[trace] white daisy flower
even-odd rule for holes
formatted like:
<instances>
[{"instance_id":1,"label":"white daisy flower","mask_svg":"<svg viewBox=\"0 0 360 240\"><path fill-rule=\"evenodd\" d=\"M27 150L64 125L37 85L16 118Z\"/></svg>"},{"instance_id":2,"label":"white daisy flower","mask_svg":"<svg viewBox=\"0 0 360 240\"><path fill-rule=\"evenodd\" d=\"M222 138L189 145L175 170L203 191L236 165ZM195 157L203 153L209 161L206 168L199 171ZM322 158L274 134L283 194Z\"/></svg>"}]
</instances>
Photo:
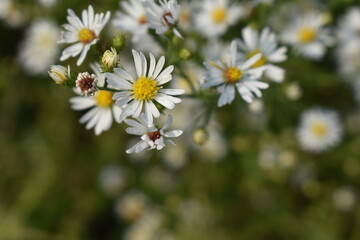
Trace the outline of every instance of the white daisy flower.
<instances>
[{"instance_id":1,"label":"white daisy flower","mask_svg":"<svg viewBox=\"0 0 360 240\"><path fill-rule=\"evenodd\" d=\"M253 64L253 67L259 67L264 65L268 66L264 74L270 79L276 82L283 82L285 75L285 70L273 64L285 61L287 58L286 54L287 48L285 47L278 47L276 36L269 28L264 28L259 35L257 31L256 31L250 27L247 27L242 30L242 34L243 40L238 40L239 51L240 49L239 55L242 60L245 60L250 58L258 53L262 53L262 56L257 62Z\"/></svg>"},{"instance_id":2,"label":"white daisy flower","mask_svg":"<svg viewBox=\"0 0 360 240\"><path fill-rule=\"evenodd\" d=\"M290 23L283 33L282 36L282 40L286 43L293 46L298 54L300 54L307 58L317 60L321 59L325 55L326 48L334 44L334 40L330 33L330 30L324 26L324 19L322 14L315 12L311 12L304 15L299 15L295 17L294 21Z\"/></svg>"},{"instance_id":3,"label":"white daisy flower","mask_svg":"<svg viewBox=\"0 0 360 240\"><path fill-rule=\"evenodd\" d=\"M157 34L162 34L168 30L168 29L172 29L173 33L180 38L182 38L181 33L177 30L176 26L178 22L180 14L181 8L177 1L178 0L160 0L160 6L154 2L150 0L144 0L143 3L146 11L146 15L148 20L149 27L155 29Z\"/></svg>"},{"instance_id":4,"label":"white daisy flower","mask_svg":"<svg viewBox=\"0 0 360 240\"><path fill-rule=\"evenodd\" d=\"M348 10L345 15L341 20L340 18L339 24L337 30L337 35L340 42L340 44L346 44L354 40L359 41L360 41L360 8L358 7L353 7Z\"/></svg>"},{"instance_id":5,"label":"white daisy flower","mask_svg":"<svg viewBox=\"0 0 360 240\"><path fill-rule=\"evenodd\" d=\"M163 89L162 85L172 80L172 76L171 74L174 69L174 66L169 66L161 72L165 62L165 58L163 55L157 63L154 56L150 53L150 64L148 69L146 58L143 53L139 53L134 50L132 51L134 59L137 76L134 78L125 70L121 68L115 68L113 73L105 73L105 75L109 84L123 91L115 93L113 99L116 100L116 104L120 107L126 106L120 116L121 121L130 116L135 118L139 117L143 109L148 120L152 123L154 117L159 117L160 113L153 101L157 102L169 109L173 109L177 103L181 103L181 99L170 95L179 95L184 93L184 90L180 89Z\"/></svg>"},{"instance_id":6,"label":"white daisy flower","mask_svg":"<svg viewBox=\"0 0 360 240\"><path fill-rule=\"evenodd\" d=\"M218 103L218 107L220 107L230 103L234 100L235 94L235 89L237 89L240 95L245 101L250 103L254 100L255 96L260 97L263 95L259 89L266 89L269 85L266 83L258 80L266 69L266 66L259 67L250 69L256 62L260 60L262 56L260 53L255 55L243 63L238 60L237 54L237 44L235 39L231 44L229 53L219 61L212 61L204 63L207 70L205 82L201 87L207 88L216 86L219 93L221 93Z\"/></svg>"},{"instance_id":7,"label":"white daisy flower","mask_svg":"<svg viewBox=\"0 0 360 240\"><path fill-rule=\"evenodd\" d=\"M57 43L74 43L73 45L63 50L62 55L59 61L63 61L71 57L80 56L77 62L78 66L82 64L91 46L97 43L101 31L104 27L110 18L110 14L109 10L104 16L104 13L94 14L93 6L89 5L88 10L84 9L82 12L82 20L77 16L72 9L68 9L68 15L67 19L69 23L64 25L65 31L62 32L60 41Z\"/></svg>"},{"instance_id":8,"label":"white daisy flower","mask_svg":"<svg viewBox=\"0 0 360 240\"><path fill-rule=\"evenodd\" d=\"M153 123L148 121L148 120L143 113L137 119L137 121L129 119L125 119L125 121L130 127L126 129L126 132L130 134L135 135L141 136L141 141L126 151L129 154L134 152L137 153L142 151L146 149L155 149L160 150L165 147L165 143L169 143L174 144L169 138L179 137L183 132L182 130L174 130L165 132L165 130L169 128L172 122L172 116L168 115L167 121L160 130L159 128L155 127Z\"/></svg>"},{"instance_id":9,"label":"white daisy flower","mask_svg":"<svg viewBox=\"0 0 360 240\"><path fill-rule=\"evenodd\" d=\"M9 26L13 27L17 27L22 26L26 21L27 15L26 9L22 8L21 7L18 3L17 1L11 0L1 0L0 3L0 19L3 19Z\"/></svg>"},{"instance_id":10,"label":"white daisy flower","mask_svg":"<svg viewBox=\"0 0 360 240\"><path fill-rule=\"evenodd\" d=\"M27 32L26 37L20 48L19 54L19 58L20 62L29 74L33 75L46 73L50 65L55 63L59 53L59 47L57 43L58 36L60 35L60 30L56 24L49 20L41 19L43 20L36 20L30 27Z\"/></svg>"},{"instance_id":11,"label":"white daisy flower","mask_svg":"<svg viewBox=\"0 0 360 240\"><path fill-rule=\"evenodd\" d=\"M124 12L117 12L115 18L112 22L113 26L117 29L127 32L131 33L135 39L141 38L142 35L147 34L148 28L148 22L145 9L141 1L137 0L130 0L126 1L120 1L120 5Z\"/></svg>"},{"instance_id":12,"label":"white daisy flower","mask_svg":"<svg viewBox=\"0 0 360 240\"><path fill-rule=\"evenodd\" d=\"M343 133L343 129L338 115L335 111L326 109L314 108L304 112L301 116L300 124L297 130L297 137L300 144L303 149L312 152L319 153L324 151L339 144Z\"/></svg>"},{"instance_id":13,"label":"white daisy flower","mask_svg":"<svg viewBox=\"0 0 360 240\"><path fill-rule=\"evenodd\" d=\"M337 30L337 35L339 40L339 44L336 53L339 66L339 71L346 79L355 80L360 73L360 8L354 7L348 10L343 18L339 22Z\"/></svg>"},{"instance_id":14,"label":"white daisy flower","mask_svg":"<svg viewBox=\"0 0 360 240\"><path fill-rule=\"evenodd\" d=\"M112 22L112 24L116 29L127 32L133 34L131 39L132 43L136 49L145 52L151 52L155 54L160 54L162 51L161 47L153 38L148 32L149 26L144 5L143 6L142 1L136 0L130 0L126 1L122 1L120 4L124 12L117 12L115 18Z\"/></svg>"},{"instance_id":15,"label":"white daisy flower","mask_svg":"<svg viewBox=\"0 0 360 240\"><path fill-rule=\"evenodd\" d=\"M359 74L360 76L360 39L356 40L355 39L351 41L343 44L339 44L336 50L337 57L336 55L336 57L339 68L339 73L347 80L353 81Z\"/></svg>"},{"instance_id":16,"label":"white daisy flower","mask_svg":"<svg viewBox=\"0 0 360 240\"><path fill-rule=\"evenodd\" d=\"M203 0L201 6L200 12L196 15L195 20L195 24L199 32L206 37L211 38L218 37L225 33L228 27L235 24L243 15L244 12L241 6L237 4L230 4L228 0Z\"/></svg>"},{"instance_id":17,"label":"white daisy flower","mask_svg":"<svg viewBox=\"0 0 360 240\"><path fill-rule=\"evenodd\" d=\"M122 110L114 104L113 97L113 92L108 91L104 90L101 90L96 92L93 96L84 96L74 97L70 99L72 109L79 111L90 109L87 113L80 118L80 123L86 124L86 129L94 128L95 134L100 135L103 131L107 131L111 127L114 117L117 122L120 123L116 116L120 115ZM91 64L91 68L92 68L96 75L97 86L104 86L105 81L103 80L105 79L101 71L99 64Z\"/></svg>"}]
</instances>

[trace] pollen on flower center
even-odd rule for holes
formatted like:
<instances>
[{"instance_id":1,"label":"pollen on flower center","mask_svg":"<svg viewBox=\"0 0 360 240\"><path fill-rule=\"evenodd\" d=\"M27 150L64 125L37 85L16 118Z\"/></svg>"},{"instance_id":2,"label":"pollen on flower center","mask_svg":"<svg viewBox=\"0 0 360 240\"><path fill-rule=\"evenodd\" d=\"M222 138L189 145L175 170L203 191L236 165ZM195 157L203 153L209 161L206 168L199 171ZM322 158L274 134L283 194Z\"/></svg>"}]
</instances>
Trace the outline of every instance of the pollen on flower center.
<instances>
[{"instance_id":1,"label":"pollen on flower center","mask_svg":"<svg viewBox=\"0 0 360 240\"><path fill-rule=\"evenodd\" d=\"M141 24L146 24L147 23L147 19L146 15L143 14L139 17L138 22Z\"/></svg>"},{"instance_id":2,"label":"pollen on flower center","mask_svg":"<svg viewBox=\"0 0 360 240\"><path fill-rule=\"evenodd\" d=\"M316 37L316 32L313 28L307 27L302 27L298 32L298 38L301 43L308 43L313 41Z\"/></svg>"},{"instance_id":3,"label":"pollen on flower center","mask_svg":"<svg viewBox=\"0 0 360 240\"><path fill-rule=\"evenodd\" d=\"M154 132L150 132L148 133L148 137L149 137L151 141L155 142L156 140L161 138L161 134L159 130Z\"/></svg>"},{"instance_id":4,"label":"pollen on flower center","mask_svg":"<svg viewBox=\"0 0 360 240\"><path fill-rule=\"evenodd\" d=\"M136 100L141 100L145 101L152 100L157 94L158 89L162 88L160 87L158 87L156 81L150 78L142 77L140 77L140 78L136 80L133 86L133 95Z\"/></svg>"},{"instance_id":5,"label":"pollen on flower center","mask_svg":"<svg viewBox=\"0 0 360 240\"><path fill-rule=\"evenodd\" d=\"M327 127L324 123L320 122L317 122L313 124L312 123L311 130L315 136L316 135L318 137L323 137L328 131Z\"/></svg>"},{"instance_id":6,"label":"pollen on flower center","mask_svg":"<svg viewBox=\"0 0 360 240\"><path fill-rule=\"evenodd\" d=\"M113 93L109 91L101 90L100 91L99 90L95 96L96 104L99 107L107 108L111 106L112 105L114 101L112 99Z\"/></svg>"},{"instance_id":7,"label":"pollen on flower center","mask_svg":"<svg viewBox=\"0 0 360 240\"><path fill-rule=\"evenodd\" d=\"M259 67L265 65L267 61L266 57L262 54L261 58L256 62L251 66L255 67ZM261 51L257 49L255 50L254 50L250 52L246 55L246 58L249 59L259 53L261 53Z\"/></svg>"},{"instance_id":8,"label":"pollen on flower center","mask_svg":"<svg viewBox=\"0 0 360 240\"><path fill-rule=\"evenodd\" d=\"M234 83L238 81L242 76L242 71L241 71L235 67L231 67L227 69L226 69L224 73L224 77L226 82L230 83Z\"/></svg>"},{"instance_id":9,"label":"pollen on flower center","mask_svg":"<svg viewBox=\"0 0 360 240\"><path fill-rule=\"evenodd\" d=\"M79 30L78 35L80 42L87 44L91 42L95 37L96 39L96 34L94 32L87 28L81 28L83 29Z\"/></svg>"},{"instance_id":10,"label":"pollen on flower center","mask_svg":"<svg viewBox=\"0 0 360 240\"><path fill-rule=\"evenodd\" d=\"M224 21L227 14L227 12L225 8L221 7L219 8L214 9L211 13L212 17L212 20L216 23L220 23Z\"/></svg>"}]
</instances>

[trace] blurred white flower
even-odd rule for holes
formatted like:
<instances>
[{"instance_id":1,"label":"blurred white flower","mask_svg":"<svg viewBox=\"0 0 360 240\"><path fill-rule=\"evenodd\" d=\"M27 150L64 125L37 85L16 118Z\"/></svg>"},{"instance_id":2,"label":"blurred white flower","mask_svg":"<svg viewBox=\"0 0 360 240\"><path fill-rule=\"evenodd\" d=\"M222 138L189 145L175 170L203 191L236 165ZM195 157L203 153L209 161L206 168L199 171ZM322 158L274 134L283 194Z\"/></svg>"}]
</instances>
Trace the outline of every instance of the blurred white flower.
<instances>
[{"instance_id":1,"label":"blurred white flower","mask_svg":"<svg viewBox=\"0 0 360 240\"><path fill-rule=\"evenodd\" d=\"M105 193L106 194L111 197L114 197L121 193L125 185L125 175L123 171L123 169L116 165L109 165L103 168L102 168L99 174L99 182L102 189Z\"/></svg>"},{"instance_id":2,"label":"blurred white flower","mask_svg":"<svg viewBox=\"0 0 360 240\"><path fill-rule=\"evenodd\" d=\"M292 82L286 86L285 89L285 93L288 98L289 99L294 101L300 99L302 96L302 90L300 86L297 82Z\"/></svg>"},{"instance_id":3,"label":"blurred white flower","mask_svg":"<svg viewBox=\"0 0 360 240\"><path fill-rule=\"evenodd\" d=\"M72 109L79 111L90 109L87 113L80 118L80 123L86 124L86 129L94 128L95 134L98 135L107 130L111 127L114 117L116 122L121 123L116 116L120 115L122 110L114 104L113 96L113 92L108 91L104 90L101 90L96 92L93 96L84 96L74 97L70 99ZM96 75L92 75L97 79L97 86L101 87L104 86L104 77L101 72L99 64L92 64L91 67Z\"/></svg>"},{"instance_id":4,"label":"blurred white flower","mask_svg":"<svg viewBox=\"0 0 360 240\"><path fill-rule=\"evenodd\" d=\"M77 62L78 66L82 64L91 46L97 43L101 31L104 27L110 18L110 14L109 10L104 16L104 13L94 14L93 6L89 5L87 11L85 8L82 12L82 20L77 16L72 9L68 9L68 15L67 19L69 23L64 25L66 31L62 31L60 41L59 39L58 43L69 43L73 45L63 50L62 55L59 61L63 61L71 57L80 56Z\"/></svg>"},{"instance_id":5,"label":"blurred white flower","mask_svg":"<svg viewBox=\"0 0 360 240\"><path fill-rule=\"evenodd\" d=\"M125 121L130 127L126 129L126 132L130 134L135 135L141 136L141 141L139 142L131 148L126 151L129 154L134 152L137 153L142 151L146 149L155 149L160 150L165 147L165 143L169 143L174 144L169 138L179 137L183 132L182 130L174 130L165 132L170 126L172 122L172 116L168 114L167 120L163 127L159 129L160 128L155 127L153 123L148 121L148 120L143 113L137 119L137 121L129 119L125 119Z\"/></svg>"},{"instance_id":6,"label":"blurred white flower","mask_svg":"<svg viewBox=\"0 0 360 240\"><path fill-rule=\"evenodd\" d=\"M277 39L276 35L272 32L267 27L262 30L260 34L251 27L247 27L242 30L242 36L243 40L238 40L239 52L239 56L243 61L250 58L258 53L262 53L262 56L257 62L253 64L253 67L259 67L264 65L268 66L264 73L268 78L276 82L282 82L285 77L285 70L273 64L274 63L279 63L285 61L287 58L286 51L287 53L287 47L278 47Z\"/></svg>"},{"instance_id":7,"label":"blurred white flower","mask_svg":"<svg viewBox=\"0 0 360 240\"><path fill-rule=\"evenodd\" d=\"M21 9L20 6L18 6L14 0L1 0L0 3L0 19L1 19L5 20L7 24L12 27L18 27L24 24L27 16L25 9Z\"/></svg>"},{"instance_id":8,"label":"blurred white flower","mask_svg":"<svg viewBox=\"0 0 360 240\"><path fill-rule=\"evenodd\" d=\"M343 211L349 211L353 210L356 205L357 199L356 195L353 188L346 186L338 188L334 191L334 192L332 196L332 201L335 207L340 210Z\"/></svg>"},{"instance_id":9,"label":"blurred white flower","mask_svg":"<svg viewBox=\"0 0 360 240\"><path fill-rule=\"evenodd\" d=\"M172 80L172 73L174 66L169 66L161 72L165 62L165 57L162 56L157 63L154 56L150 53L150 65L148 70L147 61L143 53L132 50L137 76L135 79L125 70L121 68L115 68L113 73L105 73L105 75L109 84L124 91L115 93L113 99L116 100L116 104L120 107L124 106L124 110L119 117L121 121L130 116L135 118L139 117L144 107L145 116L151 124L153 117L159 117L160 113L153 101L157 102L169 109L174 108L176 104L181 102L181 99L170 95L179 95L184 93L184 90L178 89L166 89L162 88L162 85Z\"/></svg>"},{"instance_id":10,"label":"blurred white flower","mask_svg":"<svg viewBox=\"0 0 360 240\"><path fill-rule=\"evenodd\" d=\"M28 73L33 75L38 74L43 74L47 72L51 64L55 63L58 56L59 51L59 47L57 44L57 40L60 33L59 29L56 24L49 20L41 19L43 20L35 20L27 31L26 36L23 42L20 47L19 56L19 60L25 69Z\"/></svg>"},{"instance_id":11,"label":"blurred white flower","mask_svg":"<svg viewBox=\"0 0 360 240\"><path fill-rule=\"evenodd\" d=\"M161 240L160 231L163 220L163 216L161 212L156 209L152 209L145 212L141 218L128 228L125 232L124 240L152 240L157 239Z\"/></svg>"},{"instance_id":12,"label":"blurred white flower","mask_svg":"<svg viewBox=\"0 0 360 240\"><path fill-rule=\"evenodd\" d=\"M185 145L181 143L179 145L178 142L176 146L170 146L164 149L164 154L163 159L167 166L168 166L173 169L177 170L183 168L186 163L188 159L188 151Z\"/></svg>"},{"instance_id":13,"label":"blurred white flower","mask_svg":"<svg viewBox=\"0 0 360 240\"><path fill-rule=\"evenodd\" d=\"M342 137L343 131L343 127L340 121L338 114L334 110L317 108L314 108L304 111L301 116L300 123L297 130L297 137L300 144L303 149L312 152L319 153L324 151L339 144Z\"/></svg>"},{"instance_id":14,"label":"blurred white flower","mask_svg":"<svg viewBox=\"0 0 360 240\"><path fill-rule=\"evenodd\" d=\"M339 67L339 71L341 75L346 79L344 80L352 81L358 76L356 75L360 75L360 39L356 40L355 39L345 44L339 44L336 51L337 55L337 57L336 57Z\"/></svg>"},{"instance_id":15,"label":"blurred white flower","mask_svg":"<svg viewBox=\"0 0 360 240\"><path fill-rule=\"evenodd\" d=\"M207 88L216 86L219 93L221 93L218 103L218 107L220 107L231 103L235 97L235 88L239 92L240 96L248 103L252 102L256 96L261 98L262 94L259 89L264 89L268 87L267 83L258 80L266 69L266 66L263 66L255 68L251 68L256 62L260 60L262 56L260 53L253 56L244 63L239 61L236 41L234 40L231 44L229 51L226 56L221 59L223 61L210 61L204 63L207 70L206 74L205 81L202 87Z\"/></svg>"},{"instance_id":16,"label":"blurred white flower","mask_svg":"<svg viewBox=\"0 0 360 240\"><path fill-rule=\"evenodd\" d=\"M146 14L145 8L142 3L142 1L136 0L129 0L127 1L121 1L120 5L123 11L116 12L115 18L112 22L112 25L118 30L126 32L131 33L131 40L134 47L136 50L144 52L150 52L156 55L162 54L162 49L161 47L148 32L149 26Z\"/></svg>"},{"instance_id":17,"label":"blurred white flower","mask_svg":"<svg viewBox=\"0 0 360 240\"><path fill-rule=\"evenodd\" d=\"M58 0L37 0L39 4L45 7L51 7L56 4Z\"/></svg>"},{"instance_id":18,"label":"blurred white flower","mask_svg":"<svg viewBox=\"0 0 360 240\"><path fill-rule=\"evenodd\" d=\"M353 7L348 9L345 15L340 19L339 24L337 30L337 34L339 41L340 45L345 45L352 41L360 41L360 8L358 7Z\"/></svg>"},{"instance_id":19,"label":"blurred white flower","mask_svg":"<svg viewBox=\"0 0 360 240\"><path fill-rule=\"evenodd\" d=\"M146 210L148 206L148 200L146 196L141 192L137 190L133 190L128 192L117 200L115 204L115 212L123 219L128 222L133 222L141 218Z\"/></svg>"},{"instance_id":20,"label":"blurred white flower","mask_svg":"<svg viewBox=\"0 0 360 240\"><path fill-rule=\"evenodd\" d=\"M336 40L331 36L330 29L324 26L323 15L317 12L308 12L307 14L301 15L295 15L294 19L288 25L283 32L282 36L282 40L286 43L294 47L294 49L298 54L302 55L307 58L315 60L320 60L324 55L326 51L326 47L332 46Z\"/></svg>"},{"instance_id":21,"label":"blurred white flower","mask_svg":"<svg viewBox=\"0 0 360 240\"><path fill-rule=\"evenodd\" d=\"M112 23L115 28L132 34L134 39L141 39L141 37L147 33L149 26L144 6L143 7L142 1L136 0L130 0L126 1L120 1L120 5L124 12L116 12L116 15Z\"/></svg>"},{"instance_id":22,"label":"blurred white flower","mask_svg":"<svg viewBox=\"0 0 360 240\"><path fill-rule=\"evenodd\" d=\"M196 14L195 21L196 27L200 33L206 37L211 38L218 37L225 33L229 26L234 25L243 15L243 11L242 7L238 4L232 3L231 5L228 0L203 0L200 5L201 7L200 12Z\"/></svg>"},{"instance_id":23,"label":"blurred white flower","mask_svg":"<svg viewBox=\"0 0 360 240\"><path fill-rule=\"evenodd\" d=\"M149 27L155 29L157 34L162 34L168 30L168 29L172 29L173 33L180 38L182 38L182 36L176 27L179 19L181 8L177 1L178 0L161 0L159 5L154 2L155 1L149 0L144 0L143 2L146 12L146 16L148 21Z\"/></svg>"}]
</instances>

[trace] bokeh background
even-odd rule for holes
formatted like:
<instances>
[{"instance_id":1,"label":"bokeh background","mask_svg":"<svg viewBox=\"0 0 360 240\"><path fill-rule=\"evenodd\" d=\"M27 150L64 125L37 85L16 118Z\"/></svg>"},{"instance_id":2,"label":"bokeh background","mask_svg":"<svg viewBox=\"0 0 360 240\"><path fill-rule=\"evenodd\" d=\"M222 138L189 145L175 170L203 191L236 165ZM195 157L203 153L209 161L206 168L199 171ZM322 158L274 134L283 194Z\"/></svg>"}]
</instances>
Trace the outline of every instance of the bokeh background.
<instances>
[{"instance_id":1,"label":"bokeh background","mask_svg":"<svg viewBox=\"0 0 360 240\"><path fill-rule=\"evenodd\" d=\"M184 239L188 240L207 239L259 239L360 240L360 208L358 204L360 181L360 119L359 104L353 82L339 73L337 47L330 47L322 61L312 61L299 56L289 49L289 60L280 64L286 71L286 80L280 84L273 84L264 93L263 101L250 106L237 97L232 104L215 110L208 128L209 140L201 147L191 139L193 128L186 124L196 111L197 100L185 100L174 115L180 119L176 125L186 133L176 141L178 146L168 146L162 151L146 151L140 154L127 155L124 151L138 140L125 133L125 124L117 124L99 136L87 130L77 121L83 113L72 111L68 100L75 94L68 88L56 85L46 72L50 64L58 63L61 46L54 62L48 62L43 73L30 71L20 56L31 25L38 19L50 19L59 29L66 20L66 8L72 8L78 13L90 3L82 0L35 1L1 1L0 6L0 226L0 240L17 240L145 239ZM300 148L295 134L302 111L315 106L331 108L340 113L344 135L339 145L319 154L309 153ZM360 7L359 1L276 1L261 3L253 7L248 18L231 27L221 40L228 41L239 36L240 29L248 24L256 26L271 25L274 30L280 16L290 8L316 8L327 13L335 30L339 21L349 8ZM113 13L120 9L118 1L91 1L96 12L109 10ZM12 10L5 9L6 2L13 4ZM35 52L27 61L37 61ZM253 1L237 1L245 6Z\"/></svg>"}]
</instances>

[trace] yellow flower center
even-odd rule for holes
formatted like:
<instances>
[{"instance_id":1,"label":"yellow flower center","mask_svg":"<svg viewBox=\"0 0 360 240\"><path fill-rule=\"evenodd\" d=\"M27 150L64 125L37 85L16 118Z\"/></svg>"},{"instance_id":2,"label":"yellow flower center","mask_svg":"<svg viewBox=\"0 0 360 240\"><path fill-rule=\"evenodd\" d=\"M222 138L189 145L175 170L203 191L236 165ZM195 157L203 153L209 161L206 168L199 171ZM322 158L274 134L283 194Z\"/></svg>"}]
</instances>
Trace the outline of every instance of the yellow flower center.
<instances>
[{"instance_id":1,"label":"yellow flower center","mask_svg":"<svg viewBox=\"0 0 360 240\"><path fill-rule=\"evenodd\" d=\"M151 78L147 78L143 76L138 79L135 82L133 86L133 95L136 100L139 100L146 101L154 99L154 98L157 94L158 89L162 88L157 86L157 82Z\"/></svg>"},{"instance_id":2,"label":"yellow flower center","mask_svg":"<svg viewBox=\"0 0 360 240\"><path fill-rule=\"evenodd\" d=\"M261 58L256 62L251 66L255 67L259 67L265 65L267 61L266 57L262 54ZM259 53L261 53L261 51L257 49L255 50L254 50L250 52L246 55L246 58L249 59Z\"/></svg>"},{"instance_id":3,"label":"yellow flower center","mask_svg":"<svg viewBox=\"0 0 360 240\"><path fill-rule=\"evenodd\" d=\"M101 90L97 92L95 96L96 101L96 105L99 107L108 108L112 105L114 101L112 99L113 93L108 91L102 90Z\"/></svg>"},{"instance_id":4,"label":"yellow flower center","mask_svg":"<svg viewBox=\"0 0 360 240\"><path fill-rule=\"evenodd\" d=\"M87 44L91 42L96 36L96 34L92 31L91 30L86 28L81 28L83 29L79 30L78 35L78 39L79 37L80 42Z\"/></svg>"},{"instance_id":5,"label":"yellow flower center","mask_svg":"<svg viewBox=\"0 0 360 240\"><path fill-rule=\"evenodd\" d=\"M212 20L216 23L218 24L224 21L226 17L227 13L227 10L225 8L221 7L219 8L217 8L213 10L211 14L212 16Z\"/></svg>"},{"instance_id":6,"label":"yellow flower center","mask_svg":"<svg viewBox=\"0 0 360 240\"><path fill-rule=\"evenodd\" d=\"M226 82L230 83L234 83L238 81L242 76L242 71L241 71L235 67L231 67L227 69L226 69L224 73L224 78Z\"/></svg>"},{"instance_id":7,"label":"yellow flower center","mask_svg":"<svg viewBox=\"0 0 360 240\"><path fill-rule=\"evenodd\" d=\"M147 19L146 15L142 14L139 18L138 20L140 24L146 24L147 23Z\"/></svg>"},{"instance_id":8,"label":"yellow flower center","mask_svg":"<svg viewBox=\"0 0 360 240\"><path fill-rule=\"evenodd\" d=\"M309 27L302 27L298 32L298 38L301 43L308 43L313 41L316 37L316 32L313 28Z\"/></svg>"},{"instance_id":9,"label":"yellow flower center","mask_svg":"<svg viewBox=\"0 0 360 240\"><path fill-rule=\"evenodd\" d=\"M317 122L313 124L312 123L311 129L312 133L316 136L319 137L323 137L328 131L327 126L322 122Z\"/></svg>"}]
</instances>

